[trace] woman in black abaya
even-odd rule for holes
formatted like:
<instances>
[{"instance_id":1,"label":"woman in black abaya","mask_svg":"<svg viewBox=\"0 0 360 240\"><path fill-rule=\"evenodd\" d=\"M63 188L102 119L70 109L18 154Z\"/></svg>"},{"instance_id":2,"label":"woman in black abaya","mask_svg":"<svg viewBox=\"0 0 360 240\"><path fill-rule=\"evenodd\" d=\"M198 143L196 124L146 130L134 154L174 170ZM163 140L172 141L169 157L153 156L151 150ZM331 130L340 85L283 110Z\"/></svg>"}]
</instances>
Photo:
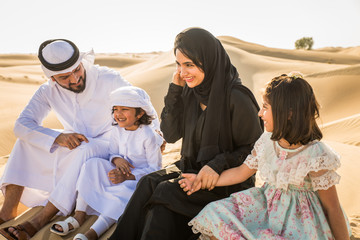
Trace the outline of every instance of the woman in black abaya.
<instances>
[{"instance_id":1,"label":"woman in black abaya","mask_svg":"<svg viewBox=\"0 0 360 240\"><path fill-rule=\"evenodd\" d=\"M254 176L241 184L225 187L214 187L221 172L226 169L241 165L251 150L255 141L259 138L263 130L263 125L257 114L259 108L251 91L241 84L236 68L231 63L229 57L219 40L206 30L198 28L192 28L179 33L175 39L174 52L176 59L177 68L165 99L165 106L161 115L161 129L167 142L172 143L182 138L181 159L171 166L143 177L140 181L122 216L120 217L115 231L109 240L122 239L131 240L140 239L144 240L179 239L197 239L187 224L207 203L227 197L232 193L249 188L254 186ZM201 184L201 190L189 196L182 190L178 183L182 173L197 173Z\"/></svg>"}]
</instances>

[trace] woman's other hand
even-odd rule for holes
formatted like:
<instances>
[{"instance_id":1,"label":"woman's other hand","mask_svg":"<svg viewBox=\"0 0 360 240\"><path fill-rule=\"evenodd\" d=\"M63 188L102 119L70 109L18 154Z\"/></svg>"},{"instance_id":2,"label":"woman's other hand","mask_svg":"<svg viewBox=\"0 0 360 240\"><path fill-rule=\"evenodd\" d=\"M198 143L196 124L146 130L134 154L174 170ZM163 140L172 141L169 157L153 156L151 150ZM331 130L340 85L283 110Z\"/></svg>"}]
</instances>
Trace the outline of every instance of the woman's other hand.
<instances>
[{"instance_id":1,"label":"woman's other hand","mask_svg":"<svg viewBox=\"0 0 360 240\"><path fill-rule=\"evenodd\" d=\"M195 180L197 175L192 173L183 173L182 175L183 179L182 179L178 182L183 190L183 191L187 193L187 195L190 195L195 192L199 190L201 186L199 183L198 186L194 186L193 184Z\"/></svg>"}]
</instances>

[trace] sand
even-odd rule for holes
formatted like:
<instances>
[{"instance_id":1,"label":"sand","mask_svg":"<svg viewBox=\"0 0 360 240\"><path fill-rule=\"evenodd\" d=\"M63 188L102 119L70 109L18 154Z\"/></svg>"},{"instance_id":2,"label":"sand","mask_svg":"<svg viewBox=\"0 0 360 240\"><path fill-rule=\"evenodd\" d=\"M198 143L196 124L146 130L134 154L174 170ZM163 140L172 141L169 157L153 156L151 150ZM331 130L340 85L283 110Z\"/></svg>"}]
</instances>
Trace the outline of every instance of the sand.
<instances>
[{"instance_id":1,"label":"sand","mask_svg":"<svg viewBox=\"0 0 360 240\"><path fill-rule=\"evenodd\" d=\"M360 189L357 185L360 181L360 175L357 171L360 167L358 159L360 155L360 52L360 46L351 48L331 47L308 51L302 50L290 50L271 48L247 42L228 36L219 36L233 63L237 68L243 83L253 91L259 103L261 102L260 90L272 77L295 70L302 72L313 87L321 107L321 118L319 122L324 134L324 141L342 156L339 173L342 177L337 189L342 206L349 218L353 233L352 239L360 239ZM17 117L39 85L46 81L35 54L8 54L0 56L0 170L2 171L15 141L15 137L12 130ZM117 70L129 81L134 85L144 88L149 94L159 115L163 106L163 99L165 95L175 67L175 59L171 49L167 52L157 52L138 54L129 53L125 54L97 54L96 63L111 67ZM181 142L174 144L168 144L164 153L164 166L178 159ZM51 234L46 226L32 239L72 239L75 233L63 238ZM28 209L22 206L19 212L26 210L24 214L3 226L20 222L34 215L40 208ZM49 127L62 128L53 113L44 121L44 125ZM92 215L77 232L84 232L96 218ZM113 228L100 238L105 240L112 232ZM64 217L56 217L57 220Z\"/></svg>"}]
</instances>

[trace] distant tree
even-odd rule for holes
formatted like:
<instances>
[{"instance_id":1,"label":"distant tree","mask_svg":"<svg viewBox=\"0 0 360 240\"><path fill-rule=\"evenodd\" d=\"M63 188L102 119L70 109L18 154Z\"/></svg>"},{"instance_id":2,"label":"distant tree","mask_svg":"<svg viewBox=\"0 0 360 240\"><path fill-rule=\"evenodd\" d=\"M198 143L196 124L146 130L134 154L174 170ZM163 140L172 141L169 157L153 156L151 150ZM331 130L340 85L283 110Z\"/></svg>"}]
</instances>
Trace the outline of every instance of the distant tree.
<instances>
[{"instance_id":1,"label":"distant tree","mask_svg":"<svg viewBox=\"0 0 360 240\"><path fill-rule=\"evenodd\" d=\"M313 38L311 37L302 37L304 38L298 39L295 43L295 45L296 49L300 49L311 50L314 43Z\"/></svg>"}]
</instances>

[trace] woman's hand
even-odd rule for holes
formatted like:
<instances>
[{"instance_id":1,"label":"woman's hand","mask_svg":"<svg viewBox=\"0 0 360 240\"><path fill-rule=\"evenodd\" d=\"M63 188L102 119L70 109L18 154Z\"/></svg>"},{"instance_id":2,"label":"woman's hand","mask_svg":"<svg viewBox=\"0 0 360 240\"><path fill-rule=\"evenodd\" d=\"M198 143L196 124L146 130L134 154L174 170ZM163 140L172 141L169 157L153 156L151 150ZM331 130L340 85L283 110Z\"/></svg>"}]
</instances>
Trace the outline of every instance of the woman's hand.
<instances>
[{"instance_id":1,"label":"woman's hand","mask_svg":"<svg viewBox=\"0 0 360 240\"><path fill-rule=\"evenodd\" d=\"M183 179L182 179L177 183L179 183L181 188L182 188L184 192L187 192L187 195L190 195L195 192L199 190L201 186L199 183L198 186L194 186L193 184L196 178L197 174L187 173L183 173L182 175Z\"/></svg>"},{"instance_id":2,"label":"woman's hand","mask_svg":"<svg viewBox=\"0 0 360 240\"><path fill-rule=\"evenodd\" d=\"M180 71L179 68L174 72L172 82L173 83L176 85L178 85L184 87L186 83L181 77L180 75Z\"/></svg>"},{"instance_id":3,"label":"woman's hand","mask_svg":"<svg viewBox=\"0 0 360 240\"><path fill-rule=\"evenodd\" d=\"M134 168L134 166L126 160L122 158L118 157L115 157L112 161L113 163L122 173L123 174L127 176L130 176L131 172L131 169L129 168Z\"/></svg>"},{"instance_id":4,"label":"woman's hand","mask_svg":"<svg viewBox=\"0 0 360 240\"><path fill-rule=\"evenodd\" d=\"M199 185L201 185L201 189L208 189L209 191L213 189L216 185L217 182L219 178L219 174L216 172L210 167L206 165L202 167L202 168L199 172L193 184L193 187L195 187Z\"/></svg>"}]
</instances>

